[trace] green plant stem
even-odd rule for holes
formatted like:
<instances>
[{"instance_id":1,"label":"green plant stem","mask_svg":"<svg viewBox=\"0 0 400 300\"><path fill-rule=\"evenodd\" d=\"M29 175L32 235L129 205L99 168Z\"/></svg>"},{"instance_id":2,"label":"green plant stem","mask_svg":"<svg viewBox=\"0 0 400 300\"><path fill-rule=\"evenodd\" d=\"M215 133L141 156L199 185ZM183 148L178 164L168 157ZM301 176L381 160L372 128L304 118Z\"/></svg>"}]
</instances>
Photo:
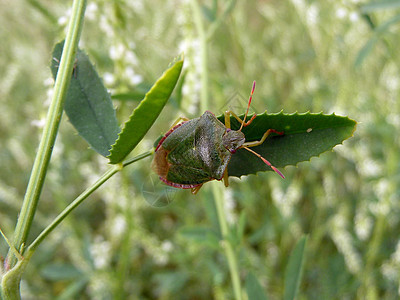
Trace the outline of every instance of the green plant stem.
<instances>
[{"instance_id":1,"label":"green plant stem","mask_svg":"<svg viewBox=\"0 0 400 300\"><path fill-rule=\"evenodd\" d=\"M81 194L69 205L54 219L52 223L48 225L30 245L27 252L34 251L37 247L44 239L47 235L53 231L65 218L67 216L80 204L91 194L96 190L104 183L123 168L122 164L114 165L95 182L92 186L87 189Z\"/></svg>"},{"instance_id":2,"label":"green plant stem","mask_svg":"<svg viewBox=\"0 0 400 300\"><path fill-rule=\"evenodd\" d=\"M222 236L222 243L228 263L232 282L235 298L237 300L242 300L241 291L241 284L239 274L237 259L236 254L234 250L231 242L228 237L229 235L229 228L224 210L223 197L223 192L221 185L213 184L213 192L219 223Z\"/></svg>"},{"instance_id":3,"label":"green plant stem","mask_svg":"<svg viewBox=\"0 0 400 300\"><path fill-rule=\"evenodd\" d=\"M126 166L149 156L155 151L151 150L126 161L126 162L114 165L107 171L90 187L83 192L54 219L52 223L48 225L30 245L27 249L26 253L24 257L19 256L17 264L3 276L1 284L1 294L4 300L9 299L13 300L16 299L20 299L19 292L19 282L24 271L31 257L37 248L46 237L78 206L91 194L110 178Z\"/></svg>"},{"instance_id":4,"label":"green plant stem","mask_svg":"<svg viewBox=\"0 0 400 300\"><path fill-rule=\"evenodd\" d=\"M53 231L65 218L68 215L78 206L91 194L96 190L104 183L114 175L125 167L131 164L147 157L153 154L155 150L151 150L130 159L122 163L114 165L99 178L92 186L87 189L81 194L69 205L54 219L52 223L48 225L30 245L28 248L28 251L34 251L37 247L44 239L47 235Z\"/></svg>"},{"instance_id":5,"label":"green plant stem","mask_svg":"<svg viewBox=\"0 0 400 300\"><path fill-rule=\"evenodd\" d=\"M376 276L375 267L376 269L376 262L378 259L379 251L382 244L382 240L384 235L385 229L387 222L387 216L381 212L377 217L375 224L375 228L372 237L366 256L366 260L364 270L363 268L362 284L359 290L360 299L379 299L379 292L377 291Z\"/></svg>"},{"instance_id":6,"label":"green plant stem","mask_svg":"<svg viewBox=\"0 0 400 300\"><path fill-rule=\"evenodd\" d=\"M200 111L203 112L209 109L208 96L208 54L207 41L207 37L204 24L202 17L201 11L197 0L192 0L191 2L193 14L194 22L198 33L200 44L200 57L201 61L200 68L201 75L200 82L201 80L200 101Z\"/></svg>"},{"instance_id":7,"label":"green plant stem","mask_svg":"<svg viewBox=\"0 0 400 300\"><path fill-rule=\"evenodd\" d=\"M218 26L222 23L222 19L228 14L233 7L235 0L231 1L227 6L222 17L210 27L208 33L206 32L200 8L197 0L192 0L191 3L194 21L198 34L200 42L200 59L201 57L200 72L201 89L200 96L200 109L202 112L209 109L208 84L208 41L212 36ZM241 287L236 256L231 243L228 239L229 229L224 212L222 191L214 184L214 188L213 192L221 231L223 239L222 244L228 261L235 298L237 300L241 300Z\"/></svg>"},{"instance_id":8,"label":"green plant stem","mask_svg":"<svg viewBox=\"0 0 400 300\"><path fill-rule=\"evenodd\" d=\"M222 14L211 24L207 31L207 36L206 34L207 41L211 40L211 39L218 28L222 23L224 20L232 10L234 7L236 3L236 0L231 0L225 4L225 7Z\"/></svg>"},{"instance_id":9,"label":"green plant stem","mask_svg":"<svg viewBox=\"0 0 400 300\"><path fill-rule=\"evenodd\" d=\"M86 0L75 0L73 4L71 17L66 38L64 49L61 59L58 75L55 84L53 97L48 112L45 125L27 188L15 230L13 243L15 248L21 252L21 246L25 243L30 230L47 171L48 166L56 138L68 87L73 68L75 56L83 23ZM9 266L14 266L16 262L16 258L10 251L7 257Z\"/></svg>"},{"instance_id":10,"label":"green plant stem","mask_svg":"<svg viewBox=\"0 0 400 300\"><path fill-rule=\"evenodd\" d=\"M153 148L152 150L148 151L137 156L127 160L127 161L122 162L122 166L125 167L131 164L147 157L155 153Z\"/></svg>"},{"instance_id":11,"label":"green plant stem","mask_svg":"<svg viewBox=\"0 0 400 300\"><path fill-rule=\"evenodd\" d=\"M0 228L0 235L2 235L2 236L6 242L10 249L16 257L19 260L23 259L23 258L19 252L15 248L7 237Z\"/></svg>"},{"instance_id":12,"label":"green plant stem","mask_svg":"<svg viewBox=\"0 0 400 300\"><path fill-rule=\"evenodd\" d=\"M20 295L19 288L21 277L32 255L27 254L23 259L19 259L15 266L10 270L7 271L3 276L1 282L1 295L0 299L5 300L16 300L20 299Z\"/></svg>"}]
</instances>

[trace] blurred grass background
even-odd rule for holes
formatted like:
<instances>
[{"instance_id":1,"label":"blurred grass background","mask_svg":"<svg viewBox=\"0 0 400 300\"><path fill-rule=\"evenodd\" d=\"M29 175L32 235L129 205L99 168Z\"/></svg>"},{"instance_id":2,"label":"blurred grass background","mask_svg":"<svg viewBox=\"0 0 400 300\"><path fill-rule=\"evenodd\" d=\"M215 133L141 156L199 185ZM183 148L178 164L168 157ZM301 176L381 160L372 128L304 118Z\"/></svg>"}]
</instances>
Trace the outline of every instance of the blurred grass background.
<instances>
[{"instance_id":1,"label":"blurred grass background","mask_svg":"<svg viewBox=\"0 0 400 300\"><path fill-rule=\"evenodd\" d=\"M302 233L309 233L305 269L298 299L398 299L400 275L400 157L398 133L400 129L399 76L400 11L398 1L385 1L375 5L364 1L249 0L237 2L208 42L210 110L218 113L233 104L245 107L252 80L258 81L251 110L258 112L307 111L347 115L359 122L355 136L330 152L285 170L286 181L271 172L230 180L231 186L225 192L226 211L233 225L242 213L246 215L245 235L238 249L241 277L253 271L271 299L282 299L285 266L290 253ZM144 191L160 192L160 186L150 171L150 158L130 166L94 194L41 245L23 277L22 290L24 299L225 299L233 298L225 256L206 237L207 230L219 232L211 188L216 182L206 184L196 197L188 191L172 192L173 203L163 208L152 207L146 200ZM156 138L166 130L178 116L196 117L200 115L199 104L201 62L199 41L190 4L186 1L136 1L89 1L80 46L88 52L112 94L140 93L158 77L176 55L185 52L185 73L181 96L176 94L144 140L134 152L138 154L149 149ZM0 120L0 226L8 236L12 235L37 147L50 97L52 82L49 67L53 45L63 38L71 1L3 1L0 13L0 98L2 110ZM107 169L107 161L89 149L64 116L31 235L31 240L70 202ZM203 22L208 26L223 12L225 1L203 1ZM125 120L137 103L133 101L115 101L119 120ZM0 241L0 254L6 256L5 242Z\"/></svg>"}]
</instances>

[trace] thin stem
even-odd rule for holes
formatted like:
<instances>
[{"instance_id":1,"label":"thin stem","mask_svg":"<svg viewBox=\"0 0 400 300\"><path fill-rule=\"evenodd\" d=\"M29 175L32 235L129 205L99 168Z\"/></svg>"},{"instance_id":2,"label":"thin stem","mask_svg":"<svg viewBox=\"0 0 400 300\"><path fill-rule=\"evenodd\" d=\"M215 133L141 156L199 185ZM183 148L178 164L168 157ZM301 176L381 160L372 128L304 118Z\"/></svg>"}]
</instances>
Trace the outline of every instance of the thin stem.
<instances>
[{"instance_id":1,"label":"thin stem","mask_svg":"<svg viewBox=\"0 0 400 300\"><path fill-rule=\"evenodd\" d=\"M379 299L379 294L376 287L376 273L373 271L376 266L376 262L378 258L380 248L382 244L382 239L384 235L385 229L387 222L387 218L385 214L381 213L377 217L374 230L371 241L369 244L368 250L366 256L366 260L364 270L363 268L362 284L359 290L359 294L360 298L365 299Z\"/></svg>"},{"instance_id":2,"label":"thin stem","mask_svg":"<svg viewBox=\"0 0 400 300\"><path fill-rule=\"evenodd\" d=\"M48 112L45 125L35 160L33 166L26 192L14 233L14 247L21 252L21 246L25 243L30 230L47 171L48 166L56 138L68 87L73 68L75 56L83 23L86 0L75 0L73 4L71 17L59 69L58 75L55 84L53 97ZM10 251L8 255L9 265L12 267L16 262L16 258Z\"/></svg>"},{"instance_id":3,"label":"thin stem","mask_svg":"<svg viewBox=\"0 0 400 300\"><path fill-rule=\"evenodd\" d=\"M207 34L205 27L199 5L197 0L192 0L191 2L195 26L197 30L200 42L200 56L201 60L200 69L201 92L200 96L201 100L200 104L200 108L202 112L209 109L208 86L208 40L210 39L217 28L221 23L223 18L228 14L235 4L234 0L229 3L221 19L212 25ZM222 244L228 261L235 298L237 300L241 300L241 287L236 256L232 245L228 238L229 230L225 214L224 215L223 198L222 193L215 183L213 191L221 231L223 239Z\"/></svg>"},{"instance_id":4,"label":"thin stem","mask_svg":"<svg viewBox=\"0 0 400 300\"><path fill-rule=\"evenodd\" d=\"M232 244L228 238L229 232L229 227L226 218L223 202L223 190L221 190L222 185L213 184L213 193L221 232L222 236L222 243L228 263L232 282L235 298L237 300L242 300L241 291L241 285L240 280L237 260L235 252Z\"/></svg>"},{"instance_id":5,"label":"thin stem","mask_svg":"<svg viewBox=\"0 0 400 300\"><path fill-rule=\"evenodd\" d=\"M122 163L122 166L125 167L135 162L145 158L153 154L154 154L154 149L149 151L148 151L139 155L128 160Z\"/></svg>"},{"instance_id":6,"label":"thin stem","mask_svg":"<svg viewBox=\"0 0 400 300\"><path fill-rule=\"evenodd\" d=\"M44 239L47 235L51 233L65 218L67 216L80 204L91 194L97 189L104 183L123 168L121 163L117 165L114 165L95 182L92 186L87 189L81 194L69 205L54 219L52 223L47 226L40 234L31 244L28 248L28 251L34 251L37 247Z\"/></svg>"},{"instance_id":7,"label":"thin stem","mask_svg":"<svg viewBox=\"0 0 400 300\"><path fill-rule=\"evenodd\" d=\"M16 257L18 260L22 260L23 258L16 248L13 245L7 237L0 228L0 235L2 235L7 244L12 252Z\"/></svg>"},{"instance_id":8,"label":"thin stem","mask_svg":"<svg viewBox=\"0 0 400 300\"><path fill-rule=\"evenodd\" d=\"M212 23L208 29L206 37L207 39L207 41L211 39L218 28L222 23L227 16L232 10L234 7L236 3L236 0L230 0L225 6L223 12L220 17L219 17Z\"/></svg>"},{"instance_id":9,"label":"thin stem","mask_svg":"<svg viewBox=\"0 0 400 300\"><path fill-rule=\"evenodd\" d=\"M200 44L200 57L201 61L200 66L201 77L200 79L201 83L200 100L200 109L203 113L205 111L209 108L208 97L208 54L207 41L207 37L203 20L199 5L197 0L192 0L191 2L192 6L194 21L198 33Z\"/></svg>"},{"instance_id":10,"label":"thin stem","mask_svg":"<svg viewBox=\"0 0 400 300\"><path fill-rule=\"evenodd\" d=\"M119 249L117 250L119 254L119 258L117 263L115 267L116 272L114 278L115 278L114 291L114 299L125 299L129 298L129 294L125 287L129 282L129 273L131 258L132 260L131 251L134 243L134 239L130 238L132 237L133 228L135 227L134 221L135 223L134 208L129 201L124 201L124 205L123 212L126 223L125 229L121 237L122 241ZM125 197L127 199L131 197L130 189L129 187L131 184L131 179L126 172L121 174L121 191L122 197Z\"/></svg>"},{"instance_id":11,"label":"thin stem","mask_svg":"<svg viewBox=\"0 0 400 300\"><path fill-rule=\"evenodd\" d=\"M54 219L52 223L48 225L30 245L28 248L28 252L34 251L37 247L44 239L47 235L51 233L65 218L69 214L87 198L91 194L96 190L104 183L114 175L125 167L131 164L147 157L153 154L155 150L151 150L130 159L125 162L118 164L114 165L99 178L92 186L87 189L81 194L69 205Z\"/></svg>"}]
</instances>

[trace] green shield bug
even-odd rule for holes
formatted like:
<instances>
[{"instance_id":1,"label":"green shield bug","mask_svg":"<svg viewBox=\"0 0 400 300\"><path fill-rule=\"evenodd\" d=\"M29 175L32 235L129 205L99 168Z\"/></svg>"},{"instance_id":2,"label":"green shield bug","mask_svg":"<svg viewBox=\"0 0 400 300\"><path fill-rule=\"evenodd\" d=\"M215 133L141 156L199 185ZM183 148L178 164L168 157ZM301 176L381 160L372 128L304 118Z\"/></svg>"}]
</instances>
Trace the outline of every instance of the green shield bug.
<instances>
[{"instance_id":1,"label":"green shield bug","mask_svg":"<svg viewBox=\"0 0 400 300\"><path fill-rule=\"evenodd\" d=\"M232 156L238 149L243 148L257 156L283 178L285 178L283 174L261 155L250 149L250 147L258 146L264 142L270 133L285 134L274 129L268 129L259 141L246 142L244 134L242 132L242 128L250 124L255 118L256 113L246 122L247 115L249 110L255 88L255 82L254 80L250 95L246 112L243 121L232 111L225 111L225 125L217 119L215 115L208 111L198 118L190 120L186 118L179 118L159 142L155 150L155 156L153 162L153 168L163 182L170 186L183 189L191 189L195 195L204 183L213 180L224 180L225 186L229 185L227 167ZM230 129L230 114L241 123L240 129L236 131Z\"/></svg>"}]
</instances>

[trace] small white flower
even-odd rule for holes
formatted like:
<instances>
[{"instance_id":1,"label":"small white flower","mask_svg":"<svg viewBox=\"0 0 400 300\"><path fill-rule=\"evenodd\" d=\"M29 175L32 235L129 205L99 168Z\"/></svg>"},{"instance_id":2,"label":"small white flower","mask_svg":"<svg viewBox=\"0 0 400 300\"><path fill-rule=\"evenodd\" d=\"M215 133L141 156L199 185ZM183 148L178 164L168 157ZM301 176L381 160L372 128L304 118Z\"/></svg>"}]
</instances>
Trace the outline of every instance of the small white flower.
<instances>
[{"instance_id":1,"label":"small white flower","mask_svg":"<svg viewBox=\"0 0 400 300\"><path fill-rule=\"evenodd\" d=\"M340 19L342 19L347 16L347 10L345 8L341 7L337 9L336 12L336 16Z\"/></svg>"},{"instance_id":2,"label":"small white flower","mask_svg":"<svg viewBox=\"0 0 400 300\"><path fill-rule=\"evenodd\" d=\"M309 24L316 24L318 23L319 15L319 10L317 6L315 5L311 5L307 11L307 20Z\"/></svg>"},{"instance_id":3,"label":"small white flower","mask_svg":"<svg viewBox=\"0 0 400 300\"><path fill-rule=\"evenodd\" d=\"M85 13L85 17L90 20L95 20L96 14L98 10L98 7L96 3L92 2L87 5Z\"/></svg>"},{"instance_id":4,"label":"small white flower","mask_svg":"<svg viewBox=\"0 0 400 300\"><path fill-rule=\"evenodd\" d=\"M115 80L115 78L113 74L108 72L106 72L105 74L104 72L103 79L106 85L110 85L114 84Z\"/></svg>"},{"instance_id":5,"label":"small white flower","mask_svg":"<svg viewBox=\"0 0 400 300\"><path fill-rule=\"evenodd\" d=\"M352 12L349 17L350 21L355 22L359 20L359 14L356 12Z\"/></svg>"},{"instance_id":6,"label":"small white flower","mask_svg":"<svg viewBox=\"0 0 400 300\"><path fill-rule=\"evenodd\" d=\"M115 60L119 59L124 55L125 49L124 45L120 44L116 46L111 46L109 50L109 54L111 59Z\"/></svg>"},{"instance_id":7,"label":"small white flower","mask_svg":"<svg viewBox=\"0 0 400 300\"><path fill-rule=\"evenodd\" d=\"M58 25L62 26L66 25L66 24L68 20L67 16L62 16L58 19L57 23L58 21Z\"/></svg>"},{"instance_id":8,"label":"small white flower","mask_svg":"<svg viewBox=\"0 0 400 300\"><path fill-rule=\"evenodd\" d=\"M135 73L135 71L132 67L128 67L125 69L125 73L126 77L128 77L129 80L132 85L136 85L142 82L143 81L143 77L140 75Z\"/></svg>"},{"instance_id":9,"label":"small white flower","mask_svg":"<svg viewBox=\"0 0 400 300\"><path fill-rule=\"evenodd\" d=\"M44 127L46 119L44 118L42 118L38 120L33 120L31 121L31 125L35 127L42 128Z\"/></svg>"},{"instance_id":10,"label":"small white flower","mask_svg":"<svg viewBox=\"0 0 400 300\"><path fill-rule=\"evenodd\" d=\"M47 78L43 81L43 85L47 87L52 87L54 85L54 81L53 77L49 77Z\"/></svg>"},{"instance_id":11,"label":"small white flower","mask_svg":"<svg viewBox=\"0 0 400 300\"><path fill-rule=\"evenodd\" d=\"M121 236L125 231L127 227L127 224L125 219L124 216L120 215L119 215L114 218L112 227L112 231L115 236Z\"/></svg>"},{"instance_id":12,"label":"small white flower","mask_svg":"<svg viewBox=\"0 0 400 300\"><path fill-rule=\"evenodd\" d=\"M131 64L135 66L138 65L138 59L135 53L131 51L127 51L124 56L125 60L128 64Z\"/></svg>"},{"instance_id":13,"label":"small white flower","mask_svg":"<svg viewBox=\"0 0 400 300\"><path fill-rule=\"evenodd\" d=\"M368 217L364 212L360 212L356 214L355 219L355 231L359 239L364 241L368 239L371 233L373 223L370 217Z\"/></svg>"},{"instance_id":14,"label":"small white flower","mask_svg":"<svg viewBox=\"0 0 400 300\"><path fill-rule=\"evenodd\" d=\"M161 246L162 250L166 252L171 252L173 249L174 248L172 242L168 240L166 241L164 241Z\"/></svg>"},{"instance_id":15,"label":"small white flower","mask_svg":"<svg viewBox=\"0 0 400 300\"><path fill-rule=\"evenodd\" d=\"M102 237L96 237L94 242L90 248L90 252L93 258L94 264L97 269L105 268L108 264L110 259L111 246L109 242L105 241L104 242Z\"/></svg>"}]
</instances>

